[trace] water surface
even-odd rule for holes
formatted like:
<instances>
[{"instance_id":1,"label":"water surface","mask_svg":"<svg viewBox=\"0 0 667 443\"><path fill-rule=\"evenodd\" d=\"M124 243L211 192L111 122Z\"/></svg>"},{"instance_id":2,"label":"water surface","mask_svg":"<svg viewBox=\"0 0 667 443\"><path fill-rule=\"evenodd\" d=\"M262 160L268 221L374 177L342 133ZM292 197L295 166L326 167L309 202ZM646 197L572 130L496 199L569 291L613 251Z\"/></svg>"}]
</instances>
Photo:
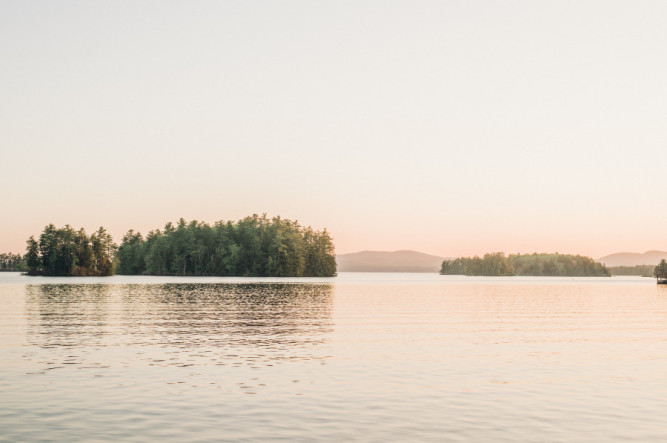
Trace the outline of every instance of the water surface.
<instances>
[{"instance_id":1,"label":"water surface","mask_svg":"<svg viewBox=\"0 0 667 443\"><path fill-rule=\"evenodd\" d=\"M234 441L667 441L663 412L667 410L667 288L658 287L651 278L470 278L417 274L345 274L329 279L165 278L154 277L68 278L32 278L0 273L0 441L123 440Z\"/></svg>"}]
</instances>

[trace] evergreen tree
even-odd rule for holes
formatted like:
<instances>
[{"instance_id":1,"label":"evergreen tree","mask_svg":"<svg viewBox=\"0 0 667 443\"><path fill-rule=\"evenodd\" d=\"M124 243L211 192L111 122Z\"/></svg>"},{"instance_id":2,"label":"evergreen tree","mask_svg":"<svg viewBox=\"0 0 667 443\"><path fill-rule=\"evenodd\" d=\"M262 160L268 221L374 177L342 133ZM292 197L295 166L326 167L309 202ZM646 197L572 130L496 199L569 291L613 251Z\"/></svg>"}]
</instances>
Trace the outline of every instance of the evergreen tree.
<instances>
[{"instance_id":1,"label":"evergreen tree","mask_svg":"<svg viewBox=\"0 0 667 443\"><path fill-rule=\"evenodd\" d=\"M483 258L477 257L470 258L463 257L452 260L443 260L440 273L444 275L463 275L498 276L516 275L525 276L606 276L610 275L606 267L590 258L577 255L556 254L518 254L506 256L502 253L485 254Z\"/></svg>"},{"instance_id":2,"label":"evergreen tree","mask_svg":"<svg viewBox=\"0 0 667 443\"><path fill-rule=\"evenodd\" d=\"M667 261L663 258L661 261L656 267L654 271L654 276L659 279L667 279Z\"/></svg>"},{"instance_id":3,"label":"evergreen tree","mask_svg":"<svg viewBox=\"0 0 667 443\"><path fill-rule=\"evenodd\" d=\"M104 227L100 227L91 237L92 256L93 268L97 275L108 276L113 274L113 258L115 251L115 246L111 237L106 231Z\"/></svg>"},{"instance_id":4,"label":"evergreen tree","mask_svg":"<svg viewBox=\"0 0 667 443\"><path fill-rule=\"evenodd\" d=\"M146 270L145 252L143 236L140 233L129 230L124 236L116 254L116 259L118 262L116 273L121 274L134 275L143 274Z\"/></svg>"},{"instance_id":5,"label":"evergreen tree","mask_svg":"<svg viewBox=\"0 0 667 443\"><path fill-rule=\"evenodd\" d=\"M255 214L235 222L217 222L213 226L194 220L190 222L180 219L177 224L167 223L163 230L150 231L145 238L131 230L126 233L118 248L103 226L89 237L82 228L77 232L68 225L60 229L51 224L45 227L37 243L32 236L28 241L27 255L31 260L30 272L46 275L112 275L115 269L121 274L255 276L336 276L336 266L333 241L326 230L321 232L300 226L298 222L276 217L272 219Z\"/></svg>"}]
</instances>

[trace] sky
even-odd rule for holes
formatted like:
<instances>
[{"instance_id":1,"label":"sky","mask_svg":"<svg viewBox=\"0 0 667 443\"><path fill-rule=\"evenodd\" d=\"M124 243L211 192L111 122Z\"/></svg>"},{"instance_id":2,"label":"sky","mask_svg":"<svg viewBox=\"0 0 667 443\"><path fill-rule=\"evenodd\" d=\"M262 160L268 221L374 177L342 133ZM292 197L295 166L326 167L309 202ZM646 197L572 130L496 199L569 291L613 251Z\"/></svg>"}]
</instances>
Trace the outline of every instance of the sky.
<instances>
[{"instance_id":1,"label":"sky","mask_svg":"<svg viewBox=\"0 0 667 443\"><path fill-rule=\"evenodd\" d=\"M1 197L0 252L24 252L26 239L49 223L85 228L90 233L103 224L118 242L129 228L145 232L181 218L205 221L236 220L255 213L292 219L331 233L338 252L411 249L442 256L466 256L495 251L576 253L596 257L619 251L667 250L666 158L667 138L667 1L654 1L442 1L62 1L0 0L0 177Z\"/></svg>"}]
</instances>

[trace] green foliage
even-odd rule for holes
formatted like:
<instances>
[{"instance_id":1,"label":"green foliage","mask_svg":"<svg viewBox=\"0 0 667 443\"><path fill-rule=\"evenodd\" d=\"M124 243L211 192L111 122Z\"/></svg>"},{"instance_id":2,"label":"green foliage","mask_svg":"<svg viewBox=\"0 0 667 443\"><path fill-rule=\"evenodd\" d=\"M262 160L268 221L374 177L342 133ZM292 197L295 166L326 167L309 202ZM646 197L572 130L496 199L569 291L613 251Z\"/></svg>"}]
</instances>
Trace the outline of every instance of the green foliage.
<instances>
[{"instance_id":1,"label":"green foliage","mask_svg":"<svg viewBox=\"0 0 667 443\"><path fill-rule=\"evenodd\" d=\"M145 238L139 233L131 230L126 233L118 247L102 226L88 238L83 229L76 231L68 225L59 229L52 224L46 226L36 242L33 236L28 239L25 260L29 274L56 276L74 275L81 276L106 276L115 273L129 275L149 274L154 275L244 276L310 276L323 277L336 275L336 265L333 242L327 231L314 231L311 227L304 228L296 222L278 217L271 219L256 214L235 222L217 222L212 226L205 223L180 219L177 224L167 223L163 229L150 231Z\"/></svg>"},{"instance_id":2,"label":"green foliage","mask_svg":"<svg viewBox=\"0 0 667 443\"><path fill-rule=\"evenodd\" d=\"M116 273L120 274L131 275L140 274L144 272L146 267L145 262L144 240L140 233L136 233L132 230L129 230L124 236L116 254L116 258L118 262Z\"/></svg>"},{"instance_id":3,"label":"green foliage","mask_svg":"<svg viewBox=\"0 0 667 443\"><path fill-rule=\"evenodd\" d=\"M277 217L271 219L256 214L235 222L217 222L212 226L202 222L180 219L176 226L170 222L161 230L150 231L144 240L140 234L130 231L125 235L116 255L118 264L116 271L121 274L246 276L336 276L336 264L332 239L326 230L321 232L302 227L297 222Z\"/></svg>"},{"instance_id":4,"label":"green foliage","mask_svg":"<svg viewBox=\"0 0 667 443\"><path fill-rule=\"evenodd\" d=\"M38 242L31 236L27 241L26 264L30 275L65 276L75 275L82 276L104 276L113 274L113 258L115 251L115 246L110 236L102 226L89 238L83 229L76 231L68 225L63 228L58 229L52 223L44 228Z\"/></svg>"},{"instance_id":5,"label":"green foliage","mask_svg":"<svg viewBox=\"0 0 667 443\"><path fill-rule=\"evenodd\" d=\"M651 265L636 265L634 266L615 266L607 268L611 275L617 275L621 276L627 275L647 277L654 277L655 266Z\"/></svg>"},{"instance_id":6,"label":"green foliage","mask_svg":"<svg viewBox=\"0 0 667 443\"><path fill-rule=\"evenodd\" d=\"M0 253L0 272L15 271L13 272L26 270L26 257L19 254L5 253Z\"/></svg>"},{"instance_id":7,"label":"green foliage","mask_svg":"<svg viewBox=\"0 0 667 443\"><path fill-rule=\"evenodd\" d=\"M32 235L27 241L27 251L25 257L26 265L28 269L29 274L33 275L37 274L41 262L39 254L39 247L37 242Z\"/></svg>"},{"instance_id":8,"label":"green foliage","mask_svg":"<svg viewBox=\"0 0 667 443\"><path fill-rule=\"evenodd\" d=\"M440 274L445 275L465 275L465 264L471 259L467 258L457 258L453 260L445 260L442 262Z\"/></svg>"},{"instance_id":9,"label":"green foliage","mask_svg":"<svg viewBox=\"0 0 667 443\"><path fill-rule=\"evenodd\" d=\"M447 275L506 276L512 275L525 276L610 276L605 266L588 257L577 255L536 253L532 254L515 254L506 256L502 253L485 254L483 258L477 257L465 257L443 261L440 274Z\"/></svg>"},{"instance_id":10,"label":"green foliage","mask_svg":"<svg viewBox=\"0 0 667 443\"><path fill-rule=\"evenodd\" d=\"M113 260L117 247L113 242L112 237L106 232L105 228L100 227L97 232L93 233L90 238L90 243L92 251L92 268L97 274L95 275L108 276L113 274Z\"/></svg>"},{"instance_id":11,"label":"green foliage","mask_svg":"<svg viewBox=\"0 0 667 443\"><path fill-rule=\"evenodd\" d=\"M663 258L660 263L656 266L654 272L654 276L659 279L667 279L667 261Z\"/></svg>"},{"instance_id":12,"label":"green foliage","mask_svg":"<svg viewBox=\"0 0 667 443\"><path fill-rule=\"evenodd\" d=\"M534 253L522 255L520 254L513 255L509 255L516 269L516 275L533 276L611 276L604 264L596 262L591 258L579 255Z\"/></svg>"}]
</instances>

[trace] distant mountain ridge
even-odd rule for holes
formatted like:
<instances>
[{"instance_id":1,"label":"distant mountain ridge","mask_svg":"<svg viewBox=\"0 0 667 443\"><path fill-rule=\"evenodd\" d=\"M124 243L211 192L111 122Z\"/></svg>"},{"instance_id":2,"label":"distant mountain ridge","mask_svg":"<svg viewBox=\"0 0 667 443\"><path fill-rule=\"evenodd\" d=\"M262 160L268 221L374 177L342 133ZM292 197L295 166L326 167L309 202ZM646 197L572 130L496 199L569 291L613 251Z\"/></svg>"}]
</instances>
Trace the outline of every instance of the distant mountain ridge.
<instances>
[{"instance_id":1,"label":"distant mountain ridge","mask_svg":"<svg viewBox=\"0 0 667 443\"><path fill-rule=\"evenodd\" d=\"M626 266L649 265L657 265L663 259L667 259L667 251L661 251L653 250L642 253L621 252L608 255L598 259L597 261L604 264L608 267L615 266Z\"/></svg>"},{"instance_id":2,"label":"distant mountain ridge","mask_svg":"<svg viewBox=\"0 0 667 443\"><path fill-rule=\"evenodd\" d=\"M354 253L342 254L336 256L338 272L410 272L439 273L444 257L441 257L410 250L400 250L398 251L363 251Z\"/></svg>"}]
</instances>

